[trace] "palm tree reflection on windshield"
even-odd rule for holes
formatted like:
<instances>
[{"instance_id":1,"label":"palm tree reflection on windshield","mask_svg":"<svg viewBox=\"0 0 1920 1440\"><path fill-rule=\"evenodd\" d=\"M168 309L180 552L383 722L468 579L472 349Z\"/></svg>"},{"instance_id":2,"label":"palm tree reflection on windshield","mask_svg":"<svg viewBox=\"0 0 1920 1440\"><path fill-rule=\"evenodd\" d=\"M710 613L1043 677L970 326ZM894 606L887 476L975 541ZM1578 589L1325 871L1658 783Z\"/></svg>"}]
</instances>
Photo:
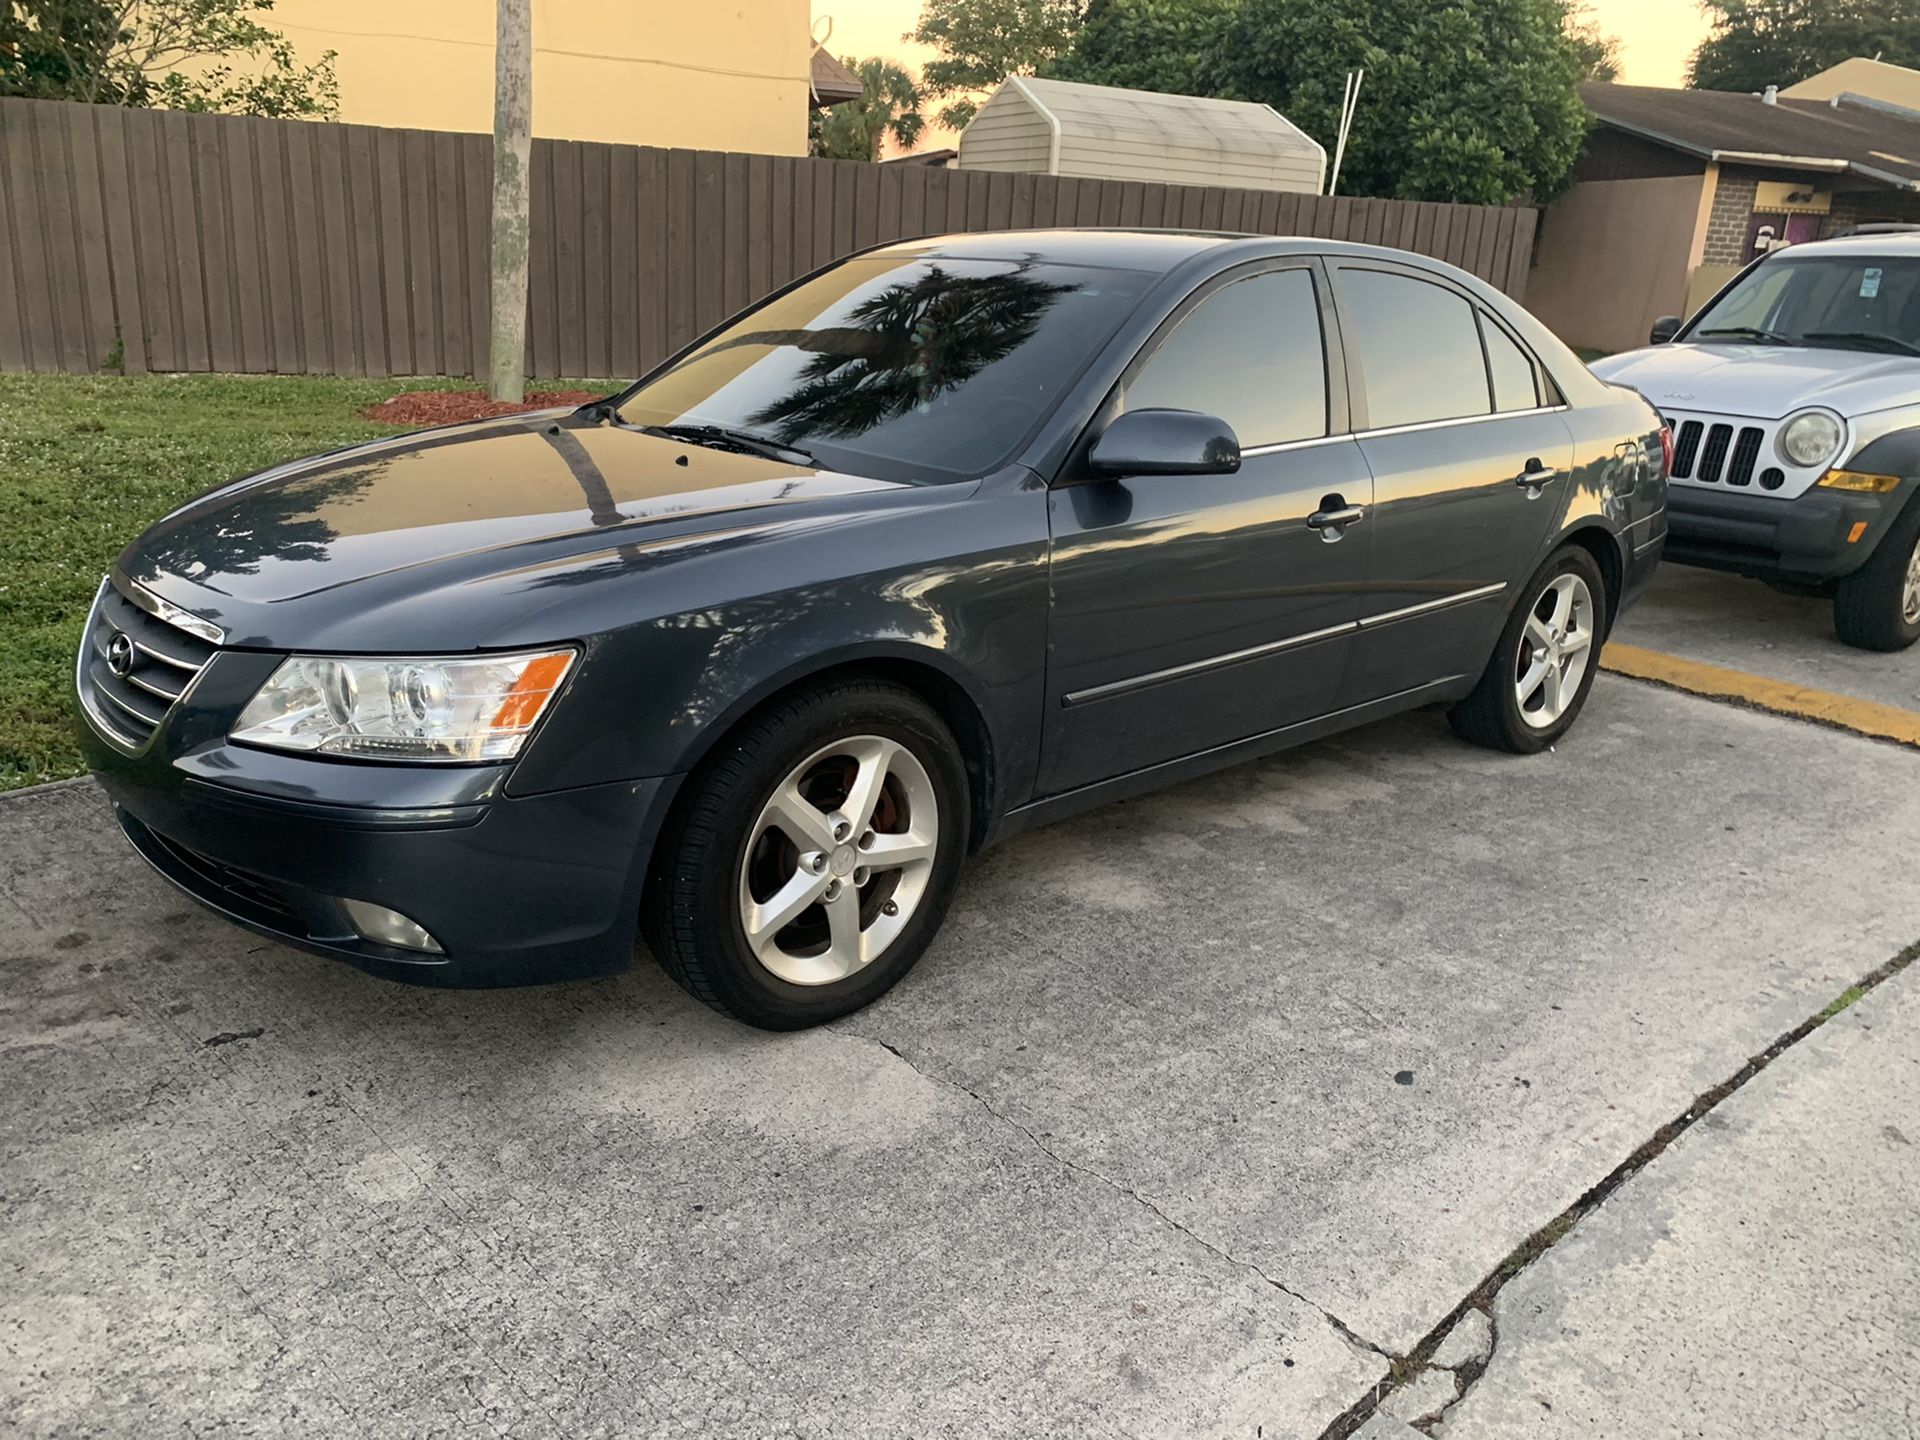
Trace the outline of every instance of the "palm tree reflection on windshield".
<instances>
[{"instance_id":1,"label":"palm tree reflection on windshield","mask_svg":"<svg viewBox=\"0 0 1920 1440\"><path fill-rule=\"evenodd\" d=\"M745 333L716 348L755 345L796 348L811 353L795 387L749 417L784 443L800 443L809 435L851 437L932 404L940 395L961 386L1029 341L1049 308L1079 285L1045 281L1026 273L1031 261L998 275L953 275L935 263L910 280L893 283L855 305L843 326Z\"/></svg>"}]
</instances>

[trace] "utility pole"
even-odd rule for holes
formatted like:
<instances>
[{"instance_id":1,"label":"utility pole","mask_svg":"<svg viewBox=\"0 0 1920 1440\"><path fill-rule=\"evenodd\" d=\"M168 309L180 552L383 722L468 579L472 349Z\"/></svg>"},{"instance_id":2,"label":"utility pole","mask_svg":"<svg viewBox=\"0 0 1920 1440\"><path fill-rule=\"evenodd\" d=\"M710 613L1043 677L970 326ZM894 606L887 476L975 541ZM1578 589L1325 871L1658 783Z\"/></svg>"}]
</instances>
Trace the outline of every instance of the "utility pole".
<instances>
[{"instance_id":1,"label":"utility pole","mask_svg":"<svg viewBox=\"0 0 1920 1440\"><path fill-rule=\"evenodd\" d=\"M496 63L494 121L490 300L491 322L489 396L496 401L521 402L524 394L524 357L528 275L532 83L531 0L496 0Z\"/></svg>"}]
</instances>

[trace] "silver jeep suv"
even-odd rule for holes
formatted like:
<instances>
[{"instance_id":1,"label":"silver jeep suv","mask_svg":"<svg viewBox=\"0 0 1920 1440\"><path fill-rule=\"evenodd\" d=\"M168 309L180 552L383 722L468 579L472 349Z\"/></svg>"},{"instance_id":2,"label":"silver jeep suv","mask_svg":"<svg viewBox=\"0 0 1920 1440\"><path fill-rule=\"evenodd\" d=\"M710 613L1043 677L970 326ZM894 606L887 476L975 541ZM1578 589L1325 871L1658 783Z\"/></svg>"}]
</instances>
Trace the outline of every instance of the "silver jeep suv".
<instances>
[{"instance_id":1,"label":"silver jeep suv","mask_svg":"<svg viewBox=\"0 0 1920 1440\"><path fill-rule=\"evenodd\" d=\"M1668 418L1673 444L1666 558L1755 577L1791 591L1832 597L1838 636L1849 644L1873 650L1900 650L1920 639L1920 313L1920 229L1889 227L1773 251L1750 264L1684 325L1671 316L1655 324L1651 347L1604 358L1591 367L1600 378L1638 389Z\"/></svg>"}]
</instances>

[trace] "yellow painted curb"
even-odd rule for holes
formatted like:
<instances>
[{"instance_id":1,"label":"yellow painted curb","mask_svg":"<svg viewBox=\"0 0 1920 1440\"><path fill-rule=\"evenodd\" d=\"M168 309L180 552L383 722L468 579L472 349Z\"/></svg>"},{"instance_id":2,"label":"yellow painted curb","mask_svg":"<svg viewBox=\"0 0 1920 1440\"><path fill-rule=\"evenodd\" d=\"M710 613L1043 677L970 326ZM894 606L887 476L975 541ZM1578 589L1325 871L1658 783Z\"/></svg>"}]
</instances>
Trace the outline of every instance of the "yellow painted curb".
<instances>
[{"instance_id":1,"label":"yellow painted curb","mask_svg":"<svg viewBox=\"0 0 1920 1440\"><path fill-rule=\"evenodd\" d=\"M1731 700L1769 711L1841 728L1859 734L1920 747L1920 713L1884 704L1805 687L1632 646L1609 643L1602 652L1602 669L1710 698Z\"/></svg>"}]
</instances>

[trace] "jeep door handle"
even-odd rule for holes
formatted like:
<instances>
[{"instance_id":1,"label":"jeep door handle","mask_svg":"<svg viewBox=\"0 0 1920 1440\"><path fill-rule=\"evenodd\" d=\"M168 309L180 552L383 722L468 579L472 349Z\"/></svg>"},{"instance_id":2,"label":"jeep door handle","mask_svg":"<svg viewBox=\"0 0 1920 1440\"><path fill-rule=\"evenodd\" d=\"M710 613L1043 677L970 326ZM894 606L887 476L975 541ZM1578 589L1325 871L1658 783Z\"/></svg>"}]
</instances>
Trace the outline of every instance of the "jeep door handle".
<instances>
[{"instance_id":1,"label":"jeep door handle","mask_svg":"<svg viewBox=\"0 0 1920 1440\"><path fill-rule=\"evenodd\" d=\"M1555 467L1544 465L1536 458L1530 458L1526 463L1526 469L1514 480L1517 485L1530 490L1537 490L1557 476L1561 472Z\"/></svg>"},{"instance_id":2,"label":"jeep door handle","mask_svg":"<svg viewBox=\"0 0 1920 1440\"><path fill-rule=\"evenodd\" d=\"M1316 530L1337 532L1346 526L1361 521L1365 514L1364 508L1356 505L1346 505L1339 508L1317 510L1308 517L1306 522L1309 527ZM1322 538L1337 538L1336 535Z\"/></svg>"}]
</instances>

